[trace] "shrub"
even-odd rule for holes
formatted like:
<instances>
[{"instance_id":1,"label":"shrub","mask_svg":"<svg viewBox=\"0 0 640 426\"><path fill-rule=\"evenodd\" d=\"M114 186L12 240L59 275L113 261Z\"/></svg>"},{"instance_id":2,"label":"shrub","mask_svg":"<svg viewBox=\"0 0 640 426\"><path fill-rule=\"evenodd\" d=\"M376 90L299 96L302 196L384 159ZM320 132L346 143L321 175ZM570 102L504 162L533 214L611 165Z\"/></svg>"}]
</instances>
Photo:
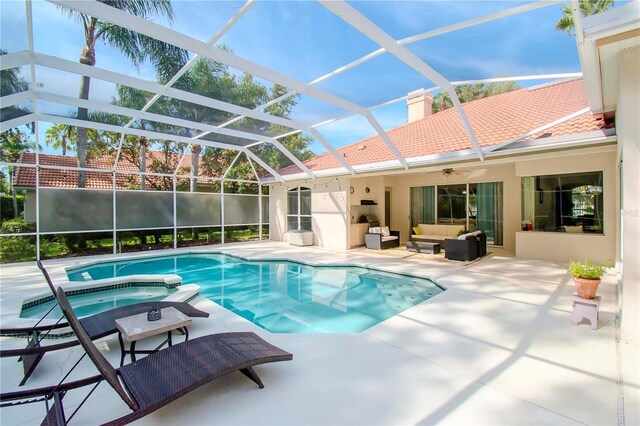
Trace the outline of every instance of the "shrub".
<instances>
[{"instance_id":1,"label":"shrub","mask_svg":"<svg viewBox=\"0 0 640 426\"><path fill-rule=\"evenodd\" d=\"M25 223L22 218L8 220L2 223L1 228L1 233L5 234L34 233L36 229L35 223Z\"/></svg>"},{"instance_id":2,"label":"shrub","mask_svg":"<svg viewBox=\"0 0 640 426\"><path fill-rule=\"evenodd\" d=\"M36 247L34 243L34 237L24 236L26 237L4 237L0 238L0 263L7 263L36 260Z\"/></svg>"},{"instance_id":3,"label":"shrub","mask_svg":"<svg viewBox=\"0 0 640 426\"><path fill-rule=\"evenodd\" d=\"M595 264L587 260L583 262L581 261L571 261L569 264L569 268L568 270L571 276L577 278L595 280L600 279L604 274L606 269L606 265Z\"/></svg>"}]
</instances>

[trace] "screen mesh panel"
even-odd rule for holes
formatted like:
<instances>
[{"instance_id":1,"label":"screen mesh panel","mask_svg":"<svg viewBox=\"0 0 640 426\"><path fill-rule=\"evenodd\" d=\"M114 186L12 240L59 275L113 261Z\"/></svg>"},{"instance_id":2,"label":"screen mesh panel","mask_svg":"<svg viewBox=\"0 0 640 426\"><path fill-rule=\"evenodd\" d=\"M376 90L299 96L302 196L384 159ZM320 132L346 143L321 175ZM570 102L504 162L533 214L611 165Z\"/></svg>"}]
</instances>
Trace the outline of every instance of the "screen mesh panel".
<instances>
[{"instance_id":1,"label":"screen mesh panel","mask_svg":"<svg viewBox=\"0 0 640 426\"><path fill-rule=\"evenodd\" d=\"M113 225L113 197L111 191L49 188L40 188L40 221L39 228L40 232L57 232L103 230L112 229Z\"/></svg>"},{"instance_id":2,"label":"screen mesh panel","mask_svg":"<svg viewBox=\"0 0 640 426\"><path fill-rule=\"evenodd\" d=\"M133 191L117 191L116 197L117 205L117 209L116 216L118 229L138 229L168 227L173 227L173 193Z\"/></svg>"},{"instance_id":3,"label":"screen mesh panel","mask_svg":"<svg viewBox=\"0 0 640 426\"><path fill-rule=\"evenodd\" d=\"M230 194L225 196L224 202L225 214L225 225L250 224L259 223L259 196L234 194Z\"/></svg>"},{"instance_id":4,"label":"screen mesh panel","mask_svg":"<svg viewBox=\"0 0 640 426\"><path fill-rule=\"evenodd\" d=\"M221 203L221 196L218 194L202 193L177 193L176 197L177 209L177 227L190 226L207 226L220 225L221 221L220 209Z\"/></svg>"}]
</instances>

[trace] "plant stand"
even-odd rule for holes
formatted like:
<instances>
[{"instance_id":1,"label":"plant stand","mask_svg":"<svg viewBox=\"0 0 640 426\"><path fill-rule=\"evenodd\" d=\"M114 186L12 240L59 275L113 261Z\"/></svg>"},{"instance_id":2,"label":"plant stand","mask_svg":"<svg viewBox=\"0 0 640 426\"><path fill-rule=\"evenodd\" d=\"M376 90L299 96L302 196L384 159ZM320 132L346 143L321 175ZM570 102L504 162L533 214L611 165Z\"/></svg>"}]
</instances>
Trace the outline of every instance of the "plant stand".
<instances>
[{"instance_id":1,"label":"plant stand","mask_svg":"<svg viewBox=\"0 0 640 426\"><path fill-rule=\"evenodd\" d=\"M596 295L593 299L586 299L579 297L575 294L574 294L572 302L573 309L572 322L573 325L577 325L583 319L587 319L591 323L591 327L594 331L597 328L599 308L601 297Z\"/></svg>"}]
</instances>

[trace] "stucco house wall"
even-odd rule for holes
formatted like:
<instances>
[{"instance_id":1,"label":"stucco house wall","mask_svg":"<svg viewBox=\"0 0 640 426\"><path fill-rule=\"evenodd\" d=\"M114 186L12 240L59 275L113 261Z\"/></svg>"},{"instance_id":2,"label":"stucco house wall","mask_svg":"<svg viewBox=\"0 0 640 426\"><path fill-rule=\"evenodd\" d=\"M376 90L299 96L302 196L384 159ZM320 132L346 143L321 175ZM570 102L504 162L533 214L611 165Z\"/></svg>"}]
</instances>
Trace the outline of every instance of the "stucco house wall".
<instances>
[{"instance_id":1,"label":"stucco house wall","mask_svg":"<svg viewBox=\"0 0 640 426\"><path fill-rule=\"evenodd\" d=\"M364 232L365 227L355 225L361 214L375 214L382 224L400 232L401 243L405 243L410 238L410 188L419 186L493 182L503 182L503 248L514 253L519 257L565 262L576 259L588 259L599 262L615 263L616 257L616 236L618 228L616 217L617 171L615 146L609 146L530 155L515 159L504 158L454 167L454 174L446 175L439 169L412 170L375 176L345 177L331 180L327 185L297 183L312 188L312 220L315 237L315 245L336 250L344 250L357 245L352 241L354 232ZM521 212L522 198L521 177L528 176L603 171L605 221L603 234L574 234L555 232L521 231L522 216ZM271 187L270 219L272 239L285 242L287 201L286 191L299 185L289 182L286 186L278 184ZM385 201L385 189L390 189L391 219L389 224L384 223ZM373 206L360 205L363 199L376 201L377 205Z\"/></svg>"},{"instance_id":2,"label":"stucco house wall","mask_svg":"<svg viewBox=\"0 0 640 426\"><path fill-rule=\"evenodd\" d=\"M270 239L278 241L287 241L286 235L287 227L287 194L288 190L301 186L310 188L312 192L311 200L312 228L314 235L314 245L330 249L343 251L347 249L349 230L349 203L348 199L349 187L344 177L329 179L321 179L310 182L305 181L289 182L285 185L277 184L270 186L270 201L269 205L270 221Z\"/></svg>"}]
</instances>

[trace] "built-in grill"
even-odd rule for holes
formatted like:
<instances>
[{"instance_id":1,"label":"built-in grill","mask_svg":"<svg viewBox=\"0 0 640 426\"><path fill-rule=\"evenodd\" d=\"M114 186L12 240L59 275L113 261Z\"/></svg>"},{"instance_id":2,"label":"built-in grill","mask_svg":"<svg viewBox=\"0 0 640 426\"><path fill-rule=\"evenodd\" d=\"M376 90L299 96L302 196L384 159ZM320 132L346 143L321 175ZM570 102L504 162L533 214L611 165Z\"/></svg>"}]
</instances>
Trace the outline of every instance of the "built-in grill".
<instances>
[{"instance_id":1,"label":"built-in grill","mask_svg":"<svg viewBox=\"0 0 640 426\"><path fill-rule=\"evenodd\" d=\"M372 214L364 214L359 217L358 222L359 223L368 223L370 228L371 227L379 227L380 223L376 215Z\"/></svg>"}]
</instances>

